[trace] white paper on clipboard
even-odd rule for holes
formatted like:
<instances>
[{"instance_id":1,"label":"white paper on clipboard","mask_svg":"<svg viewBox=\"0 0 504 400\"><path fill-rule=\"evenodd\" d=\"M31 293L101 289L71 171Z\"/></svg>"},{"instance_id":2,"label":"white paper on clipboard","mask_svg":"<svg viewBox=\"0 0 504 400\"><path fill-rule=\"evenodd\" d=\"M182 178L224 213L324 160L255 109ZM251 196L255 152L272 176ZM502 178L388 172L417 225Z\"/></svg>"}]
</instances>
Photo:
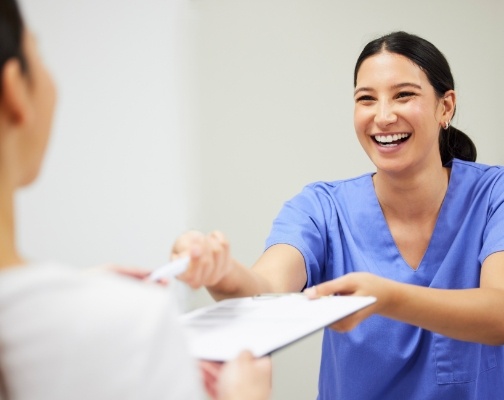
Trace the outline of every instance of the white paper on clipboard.
<instances>
[{"instance_id":1,"label":"white paper on clipboard","mask_svg":"<svg viewBox=\"0 0 504 400\"><path fill-rule=\"evenodd\" d=\"M190 353L197 359L217 361L227 361L234 358L243 350L250 350L255 357L265 356L361 309L374 303L376 298L368 296L330 296L312 300L299 293L293 294L251 297L223 300L212 305L195 310L181 316L182 322L187 331Z\"/></svg>"}]
</instances>

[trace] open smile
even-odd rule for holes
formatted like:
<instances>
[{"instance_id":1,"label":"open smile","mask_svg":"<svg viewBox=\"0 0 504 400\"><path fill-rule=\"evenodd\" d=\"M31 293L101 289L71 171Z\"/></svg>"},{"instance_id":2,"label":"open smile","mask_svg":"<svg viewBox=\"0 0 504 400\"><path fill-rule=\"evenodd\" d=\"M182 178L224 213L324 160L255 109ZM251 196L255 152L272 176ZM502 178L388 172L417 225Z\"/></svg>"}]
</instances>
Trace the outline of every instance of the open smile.
<instances>
[{"instance_id":1,"label":"open smile","mask_svg":"<svg viewBox=\"0 0 504 400\"><path fill-rule=\"evenodd\" d=\"M409 133L396 133L392 134L379 134L371 136L378 145L386 147L391 147L396 146L406 141L410 138L411 134Z\"/></svg>"}]
</instances>

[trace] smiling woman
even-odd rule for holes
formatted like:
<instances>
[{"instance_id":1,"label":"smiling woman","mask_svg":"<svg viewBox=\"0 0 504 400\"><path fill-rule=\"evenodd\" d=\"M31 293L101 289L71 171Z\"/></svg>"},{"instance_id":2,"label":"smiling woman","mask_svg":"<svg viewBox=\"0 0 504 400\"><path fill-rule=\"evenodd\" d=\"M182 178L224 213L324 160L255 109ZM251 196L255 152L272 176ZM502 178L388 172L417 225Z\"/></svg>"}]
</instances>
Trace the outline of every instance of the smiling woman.
<instances>
[{"instance_id":1,"label":"smiling woman","mask_svg":"<svg viewBox=\"0 0 504 400\"><path fill-rule=\"evenodd\" d=\"M441 159L443 166L454 158L469 161L476 161L476 147L466 134L452 126L450 122L455 114L455 83L448 62L441 52L429 42L417 36L408 34L404 32L395 32L375 40L367 44L361 53L356 63L354 74L355 98L362 104L368 104L372 99L365 96L366 88L358 87L358 75L364 62L371 57L387 52L391 55L402 56L404 61L410 64L411 72L416 75L417 80L427 79L423 86L424 90L433 90L436 103L443 103L448 100L453 102L451 116L445 119L441 126L445 130L439 136L439 143ZM404 81L393 84L390 90L394 90L397 102L406 102L412 97L419 95L423 87L418 83ZM382 143L392 141L390 137L383 139L377 139ZM391 78L397 82L399 77ZM419 74L418 68L424 74ZM356 113L360 107L356 107ZM406 70L409 65L405 65Z\"/></svg>"},{"instance_id":2,"label":"smiling woman","mask_svg":"<svg viewBox=\"0 0 504 400\"><path fill-rule=\"evenodd\" d=\"M442 165L438 143L441 126L451 119L454 111L455 95L454 90L448 90L439 98L422 69L404 56L389 52L384 47L382 51L369 57L359 65L356 84L354 122L357 135L361 145L377 168L378 172L405 172L412 168L422 170L429 166ZM399 142L399 134L404 138Z\"/></svg>"},{"instance_id":3,"label":"smiling woman","mask_svg":"<svg viewBox=\"0 0 504 400\"><path fill-rule=\"evenodd\" d=\"M355 66L354 123L357 136L363 148L376 167L376 171L346 180L312 183L286 203L275 220L264 252L251 269L231 257L228 240L219 231L206 235L190 232L180 237L173 249L174 256L191 255L191 266L180 278L195 287L205 285L216 299L270 292L305 291L311 297L334 294L375 296L375 304L339 322L324 332L318 396L320 400L344 399L349 400L390 399L428 400L442 399L471 400L493 398L497 392L504 392L504 314L500 311L504 298L504 167L475 164L476 150L468 136L450 126L456 107L457 98L449 65L440 51L428 41L406 32L394 32L370 42L363 50Z\"/></svg>"}]
</instances>

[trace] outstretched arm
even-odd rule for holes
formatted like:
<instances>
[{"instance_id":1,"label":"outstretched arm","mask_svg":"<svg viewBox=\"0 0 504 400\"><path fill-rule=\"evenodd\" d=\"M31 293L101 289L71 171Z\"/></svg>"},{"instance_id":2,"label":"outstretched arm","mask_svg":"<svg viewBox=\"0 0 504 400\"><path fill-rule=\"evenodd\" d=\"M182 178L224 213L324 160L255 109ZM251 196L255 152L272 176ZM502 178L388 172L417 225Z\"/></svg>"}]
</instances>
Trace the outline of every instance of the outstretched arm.
<instances>
[{"instance_id":1,"label":"outstretched arm","mask_svg":"<svg viewBox=\"0 0 504 400\"><path fill-rule=\"evenodd\" d=\"M351 295L370 295L377 297L377 303L354 314L331 326L337 331L348 331L372 314L377 314L427 329L456 339L494 345L504 345L504 314L502 310L504 303L504 252L498 252L491 255L486 259L482 267L480 287L473 289L453 290L437 289L401 283L366 273L352 273L308 289L304 291L311 297L334 294Z\"/></svg>"},{"instance_id":2,"label":"outstretched arm","mask_svg":"<svg viewBox=\"0 0 504 400\"><path fill-rule=\"evenodd\" d=\"M232 258L228 241L221 232L216 231L206 235L199 232L192 231L182 235L175 243L172 250L172 258L190 255L191 261L188 270L177 277L195 289L205 285L215 299L219 300L224 298L249 296L267 292L282 292L301 291L305 284L307 279L304 260L300 252L292 246L283 244L274 245L264 252L252 268L248 268L236 260Z\"/></svg>"}]
</instances>

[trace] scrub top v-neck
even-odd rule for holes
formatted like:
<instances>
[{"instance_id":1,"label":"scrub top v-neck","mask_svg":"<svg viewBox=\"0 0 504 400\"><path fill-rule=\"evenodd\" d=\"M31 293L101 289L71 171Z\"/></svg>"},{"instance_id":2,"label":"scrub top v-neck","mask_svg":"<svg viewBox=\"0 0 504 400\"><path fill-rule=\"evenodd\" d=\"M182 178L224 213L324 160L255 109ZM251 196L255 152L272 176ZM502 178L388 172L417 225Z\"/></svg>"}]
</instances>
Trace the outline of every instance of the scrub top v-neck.
<instances>
[{"instance_id":1,"label":"scrub top v-neck","mask_svg":"<svg viewBox=\"0 0 504 400\"><path fill-rule=\"evenodd\" d=\"M376 196L371 173L343 181L313 183L305 187L302 192L286 203L275 220L265 248L277 244L288 244L298 249L305 259L308 287L351 272L364 271L401 282L436 288L458 289L478 287L482 261L493 252L504 251L504 171L502 167L491 167L479 164L454 160L451 164L450 182L430 242L417 269L412 269L402 257L391 234ZM484 391L488 380L504 390L503 368L504 354L502 348L458 341L409 325L378 316L373 316L345 335L325 330L319 388L319 399L363 399L382 398L435 399L461 399L492 398Z\"/></svg>"}]
</instances>

